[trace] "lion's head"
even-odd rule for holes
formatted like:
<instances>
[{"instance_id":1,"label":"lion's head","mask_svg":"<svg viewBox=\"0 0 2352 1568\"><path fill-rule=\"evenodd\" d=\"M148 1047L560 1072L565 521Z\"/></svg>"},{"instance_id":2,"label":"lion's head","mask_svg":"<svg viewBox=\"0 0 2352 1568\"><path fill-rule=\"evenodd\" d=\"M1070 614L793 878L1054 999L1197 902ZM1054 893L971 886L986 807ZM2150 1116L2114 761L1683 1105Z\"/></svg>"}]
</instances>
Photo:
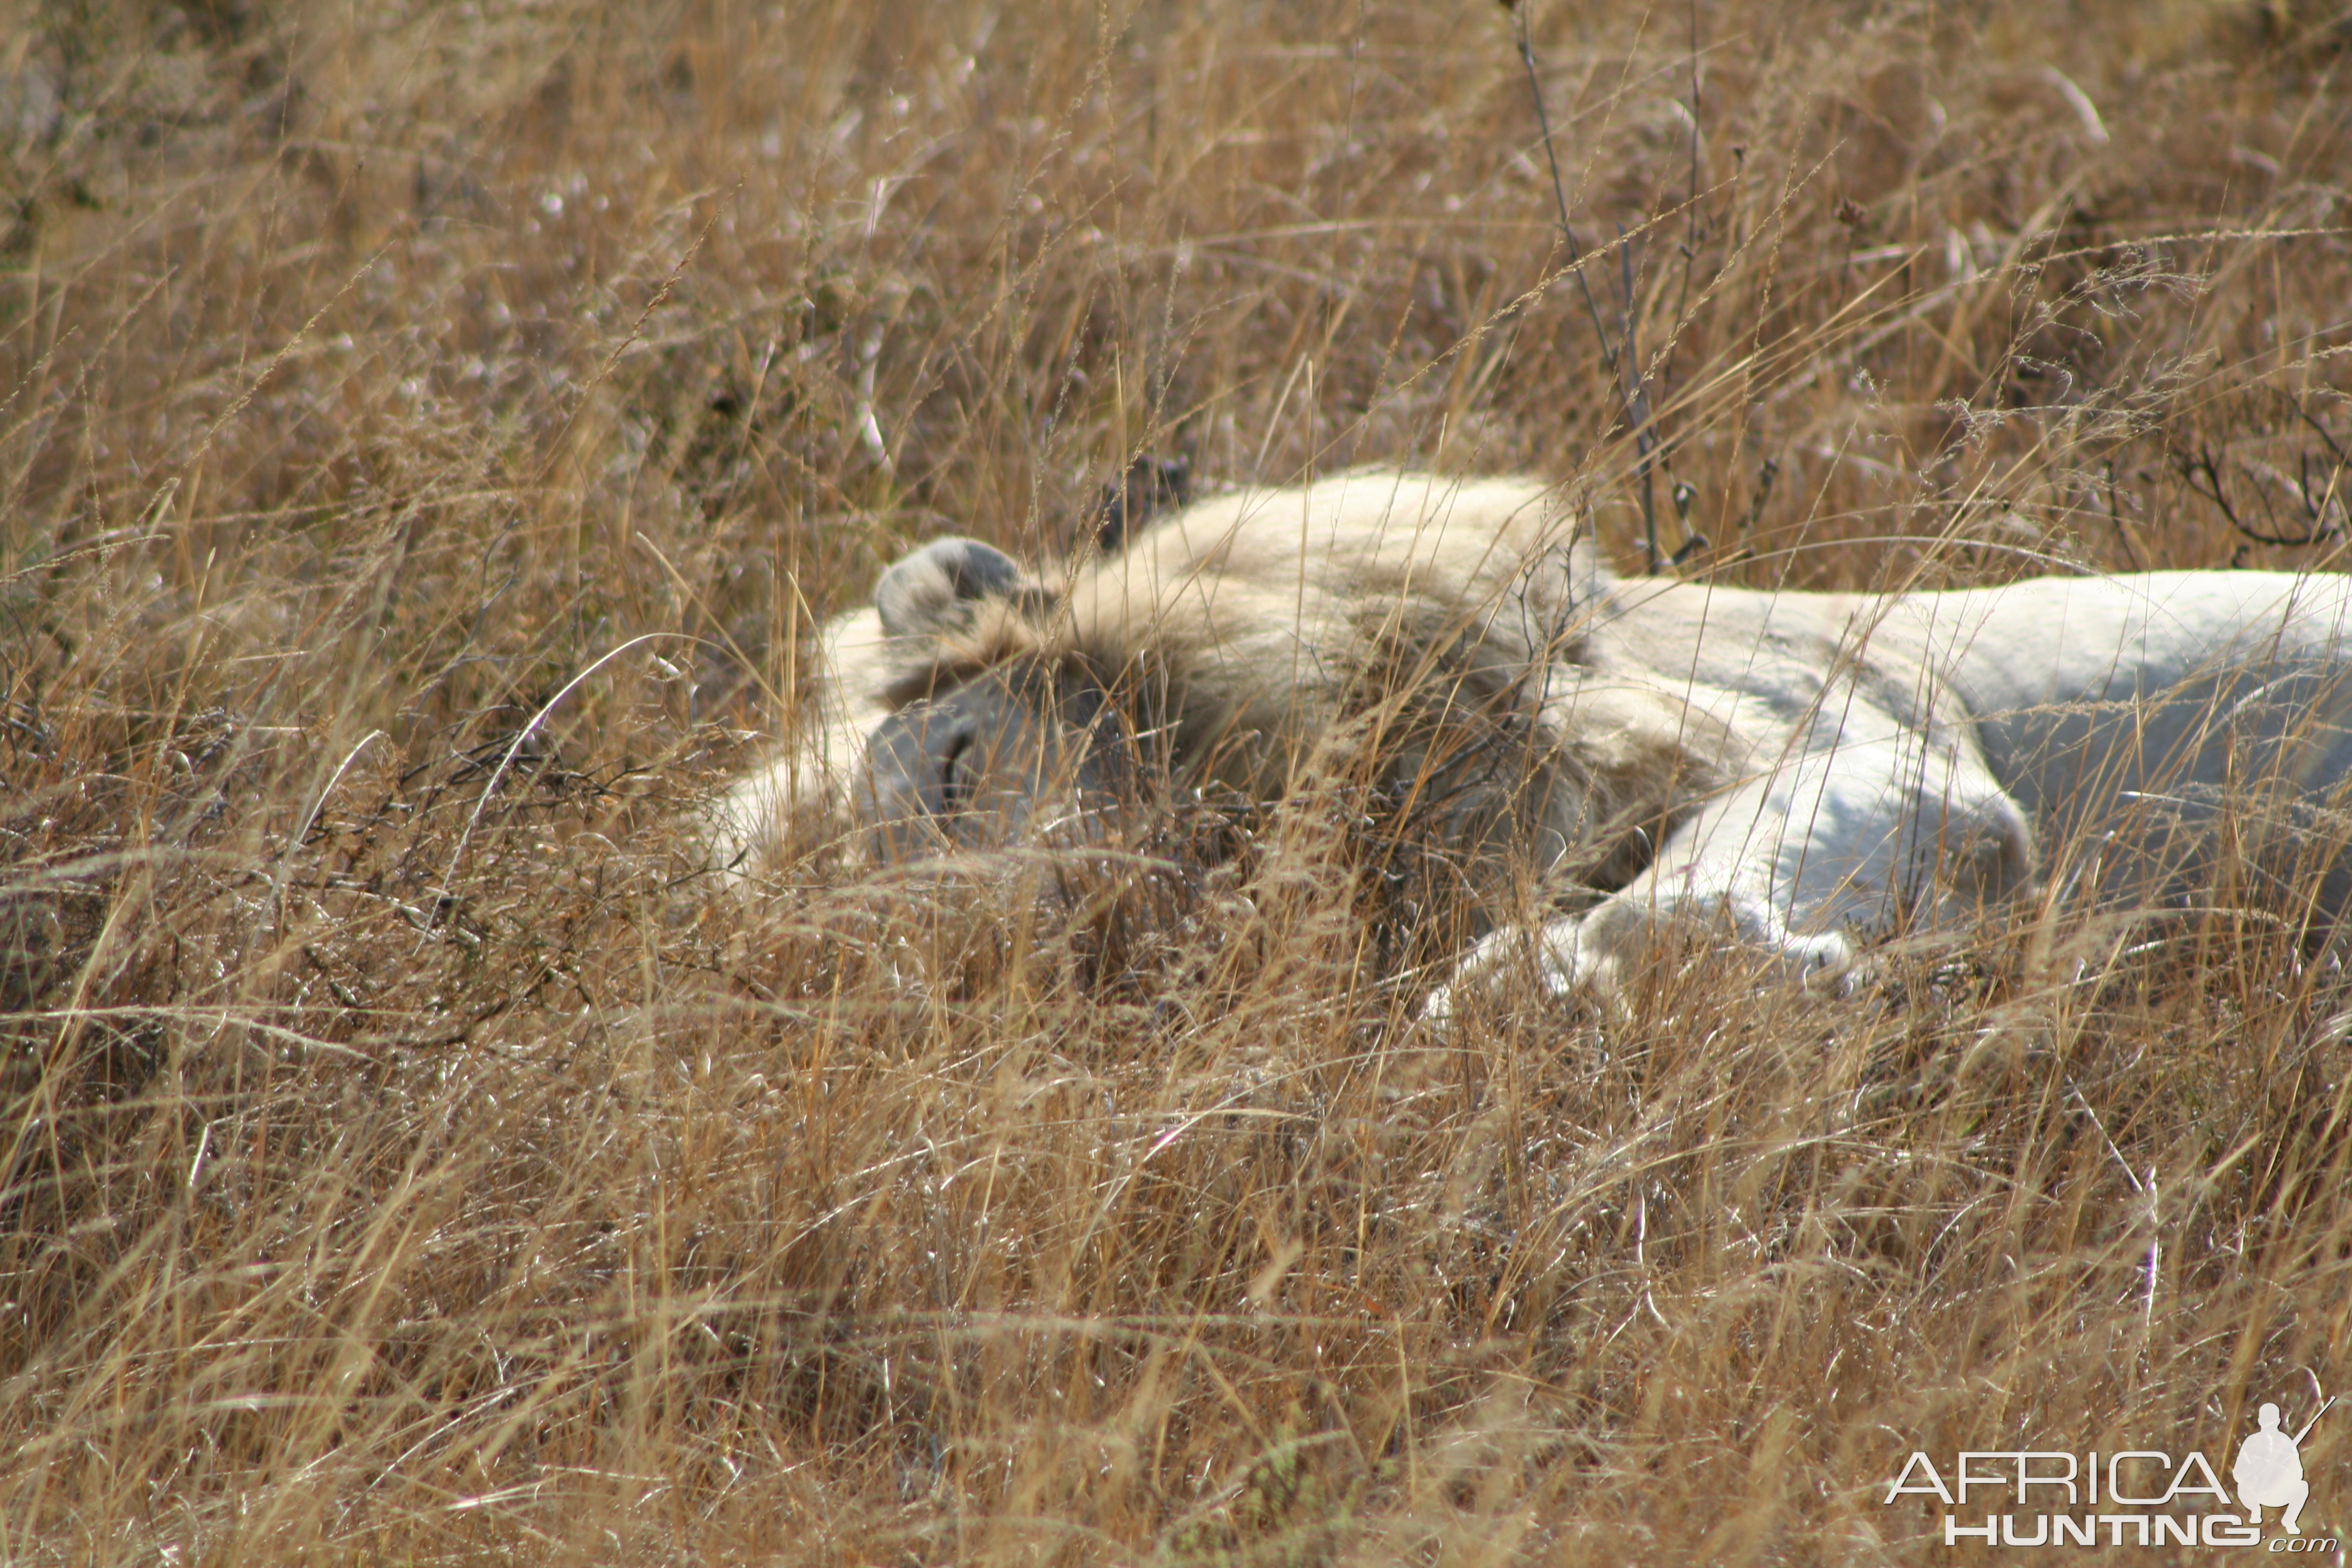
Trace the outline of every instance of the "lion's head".
<instances>
[{"instance_id":1,"label":"lion's head","mask_svg":"<svg viewBox=\"0 0 2352 1568\"><path fill-rule=\"evenodd\" d=\"M887 667L881 691L889 710L864 735L852 805L878 859L905 860L955 848L984 848L1022 842L1071 842L1097 837L1149 784L1143 695L1129 670L1108 668L1055 631L1060 598L999 550L973 539L936 540L893 564L878 582L874 597Z\"/></svg>"},{"instance_id":2,"label":"lion's head","mask_svg":"<svg viewBox=\"0 0 2352 1568\"><path fill-rule=\"evenodd\" d=\"M1591 631L1613 613L1606 574L1554 493L1527 482L1360 471L1291 491L1230 492L1179 510L1067 565L1034 574L996 548L966 537L934 540L885 572L869 604L827 624L796 748L727 797L718 848L749 869L786 822L821 814L820 837L887 863L1016 846L1092 846L1166 817L1157 805L1204 799L1218 812L1299 806L1298 821L1342 824L1333 851L1390 875L1410 862L1491 912L1532 883L1609 890L1639 873L1665 824L1706 782L1688 746L1700 724L1653 680L1598 659Z\"/></svg>"},{"instance_id":3,"label":"lion's head","mask_svg":"<svg viewBox=\"0 0 2352 1568\"><path fill-rule=\"evenodd\" d=\"M964 537L933 541L889 567L873 595L872 707L855 739L845 802L877 858L899 861L952 849L1091 842L1174 784L1266 804L1335 792L1352 801L1370 837L1405 837L1452 859L1487 900L1519 869L1610 886L1638 870L1664 793L1678 793L1666 710L1587 668L1584 636L1601 575L1549 508L1526 486L1438 489L1419 477L1366 476L1324 514L1223 498L1167 518L1063 575L1036 576L993 547Z\"/></svg>"}]
</instances>

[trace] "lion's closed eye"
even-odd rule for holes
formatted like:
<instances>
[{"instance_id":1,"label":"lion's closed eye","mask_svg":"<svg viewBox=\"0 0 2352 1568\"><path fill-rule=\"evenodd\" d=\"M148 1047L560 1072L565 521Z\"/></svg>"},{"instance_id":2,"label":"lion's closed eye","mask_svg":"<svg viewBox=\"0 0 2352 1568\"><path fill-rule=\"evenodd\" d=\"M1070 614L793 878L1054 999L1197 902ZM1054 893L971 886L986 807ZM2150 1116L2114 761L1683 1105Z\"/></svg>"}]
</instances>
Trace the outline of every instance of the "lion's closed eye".
<instances>
[{"instance_id":1,"label":"lion's closed eye","mask_svg":"<svg viewBox=\"0 0 2352 1568\"><path fill-rule=\"evenodd\" d=\"M941 757L938 795L938 811L940 816L958 816L971 805L972 761L968 755L974 740L969 731L956 734L949 741Z\"/></svg>"}]
</instances>

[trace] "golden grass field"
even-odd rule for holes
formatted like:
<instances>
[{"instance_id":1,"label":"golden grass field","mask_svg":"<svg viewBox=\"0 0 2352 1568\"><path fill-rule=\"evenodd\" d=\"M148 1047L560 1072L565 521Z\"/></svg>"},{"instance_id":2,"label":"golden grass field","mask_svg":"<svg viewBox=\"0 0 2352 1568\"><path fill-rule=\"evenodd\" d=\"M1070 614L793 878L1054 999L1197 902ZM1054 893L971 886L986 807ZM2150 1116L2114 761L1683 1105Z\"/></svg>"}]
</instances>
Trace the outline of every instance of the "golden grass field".
<instances>
[{"instance_id":1,"label":"golden grass field","mask_svg":"<svg viewBox=\"0 0 2352 1568\"><path fill-rule=\"evenodd\" d=\"M2218 886L2200 912L2143 919L2045 900L1996 930L1896 949L1851 998L1767 987L1723 953L1669 953L1617 1004L1502 999L1444 1035L1416 1025L1412 934L1347 842L1345 802L1225 822L1221 862L1174 843L1059 902L881 878L818 855L737 900L698 853L693 812L792 725L803 634L914 542L961 531L1032 556L1066 547L1105 481L1137 454L1183 457L1202 483L1276 482L1363 461L1535 473L1586 486L1621 571L1702 535L1679 570L1759 586L1974 582L2056 567L2340 566L2352 419L2352 32L2302 2L1526 4L1580 264L1572 275L1511 13L1489 0L331 5L13 0L0 25L0 1563L1581 1563L1943 1562L1939 1509L1885 1490L1912 1449L2232 1450L2265 1399L2301 1421L2352 1372L2352 1005L2343 953ZM2352 1522L2352 1412L2335 1410L2305 1444L2317 1535Z\"/></svg>"}]
</instances>

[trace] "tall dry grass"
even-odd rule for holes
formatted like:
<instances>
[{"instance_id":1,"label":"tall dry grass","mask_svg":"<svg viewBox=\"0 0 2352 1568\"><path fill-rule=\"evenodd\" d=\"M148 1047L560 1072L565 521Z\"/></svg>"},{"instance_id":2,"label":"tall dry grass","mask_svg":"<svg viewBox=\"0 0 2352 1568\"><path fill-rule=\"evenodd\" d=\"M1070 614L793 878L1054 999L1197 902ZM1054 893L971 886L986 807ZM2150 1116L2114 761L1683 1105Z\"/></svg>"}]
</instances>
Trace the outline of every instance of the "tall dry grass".
<instances>
[{"instance_id":1,"label":"tall dry grass","mask_svg":"<svg viewBox=\"0 0 2352 1568\"><path fill-rule=\"evenodd\" d=\"M1684 567L1759 585L1977 580L2054 565L2333 567L2341 538L2351 155L2333 14L2292 4L1528 5L1582 270L1571 277L1507 12L1482 2L329 6L59 0L0 7L0 948L1 1559L31 1563L522 1561L1096 1562L1920 1561L1944 1552L1932 1510L1880 1500L1911 1448L2232 1448L2264 1398L2301 1414L2347 1373L2352 1092L2341 953L2234 910L2136 921L2061 906L1887 963L1885 983L1850 1001L1758 987L1722 954L1661 963L1617 1008L1506 1001L1442 1039L1411 1026L1410 914L1349 862L1344 817L1228 821L1222 867L1171 853L1038 921L1024 896L893 885L817 865L746 904L718 896L682 825L790 717L798 637L908 543L948 528L1047 552L1131 455L1180 454L1208 481L1275 480L1369 459L1581 479L1622 566L1706 536ZM2305 1444L2321 1526L2352 1508L2343 1417Z\"/></svg>"}]
</instances>

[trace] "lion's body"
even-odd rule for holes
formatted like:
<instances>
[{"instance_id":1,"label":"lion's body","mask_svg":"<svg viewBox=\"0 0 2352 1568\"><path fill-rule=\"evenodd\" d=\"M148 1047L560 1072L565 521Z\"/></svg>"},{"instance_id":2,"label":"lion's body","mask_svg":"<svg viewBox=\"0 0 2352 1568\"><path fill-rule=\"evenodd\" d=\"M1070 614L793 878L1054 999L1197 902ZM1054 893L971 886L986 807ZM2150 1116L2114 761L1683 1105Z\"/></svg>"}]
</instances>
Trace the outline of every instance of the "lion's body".
<instances>
[{"instance_id":1,"label":"lion's body","mask_svg":"<svg viewBox=\"0 0 2352 1568\"><path fill-rule=\"evenodd\" d=\"M866 823L923 797L915 781L877 780L866 739L982 672L1015 666L1083 671L1083 681L1139 694L1134 725L1174 768L1268 800L1327 762L1335 735L1378 753L1391 790L1423 795L1465 852L1606 894L1596 907L1547 926L1541 949L1556 978L1606 977L1639 931L1664 911L1722 918L1803 972L1843 965L1852 938L1906 915L1955 915L2055 876L2095 879L2110 895L2151 896L2180 887L2218 832L2243 838L2282 802L2327 805L2352 769L2352 579L2227 572L2038 579L1999 588L1885 595L1750 591L1667 580L1611 580L1550 493L1532 482L1354 471L1303 489L1228 494L1186 509L1058 581L1036 582L969 541L936 545L896 568L870 609L827 627L818 711L795 753L737 787L729 819L765 825L789 795ZM2307 821L2292 849L2250 859L2299 876L2315 910L2341 909L2337 841ZM919 749L899 742L890 768Z\"/></svg>"}]
</instances>

